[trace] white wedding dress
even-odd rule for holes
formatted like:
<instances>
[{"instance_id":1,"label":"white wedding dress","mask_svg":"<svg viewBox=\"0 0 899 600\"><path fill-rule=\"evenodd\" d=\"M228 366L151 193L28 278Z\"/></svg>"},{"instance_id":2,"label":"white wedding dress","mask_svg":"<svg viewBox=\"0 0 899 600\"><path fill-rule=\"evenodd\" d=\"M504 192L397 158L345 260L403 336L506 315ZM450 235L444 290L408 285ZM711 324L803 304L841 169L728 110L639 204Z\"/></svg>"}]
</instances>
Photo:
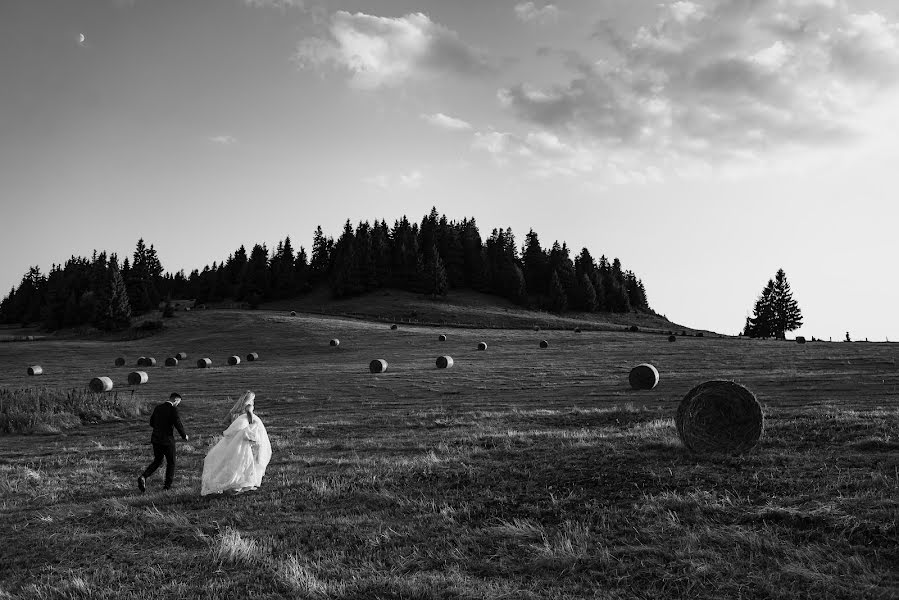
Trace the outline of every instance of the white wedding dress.
<instances>
[{"instance_id":1,"label":"white wedding dress","mask_svg":"<svg viewBox=\"0 0 899 600\"><path fill-rule=\"evenodd\" d=\"M244 413L234 418L230 426L224 431L223 436L208 453L204 460L202 476L201 496L225 492L240 492L253 490L259 487L272 454L272 449L264 424L258 416L253 415L253 422L249 423L247 415Z\"/></svg>"}]
</instances>

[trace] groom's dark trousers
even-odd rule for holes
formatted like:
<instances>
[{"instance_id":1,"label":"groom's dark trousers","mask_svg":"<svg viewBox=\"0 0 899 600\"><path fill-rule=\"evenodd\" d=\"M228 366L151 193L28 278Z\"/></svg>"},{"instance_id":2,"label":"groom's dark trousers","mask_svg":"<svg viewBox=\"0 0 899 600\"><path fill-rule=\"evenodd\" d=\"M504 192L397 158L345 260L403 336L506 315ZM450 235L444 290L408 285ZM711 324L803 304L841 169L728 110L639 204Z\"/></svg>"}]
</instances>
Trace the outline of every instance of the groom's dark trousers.
<instances>
[{"instance_id":1,"label":"groom's dark trousers","mask_svg":"<svg viewBox=\"0 0 899 600\"><path fill-rule=\"evenodd\" d=\"M156 406L151 416L150 423L153 428L151 439L154 455L154 459L141 476L145 478L151 476L161 465L164 458L166 462L164 488L169 489L173 482L176 464L175 443L173 429L177 429L183 439L186 435L176 407L169 401Z\"/></svg>"}]
</instances>

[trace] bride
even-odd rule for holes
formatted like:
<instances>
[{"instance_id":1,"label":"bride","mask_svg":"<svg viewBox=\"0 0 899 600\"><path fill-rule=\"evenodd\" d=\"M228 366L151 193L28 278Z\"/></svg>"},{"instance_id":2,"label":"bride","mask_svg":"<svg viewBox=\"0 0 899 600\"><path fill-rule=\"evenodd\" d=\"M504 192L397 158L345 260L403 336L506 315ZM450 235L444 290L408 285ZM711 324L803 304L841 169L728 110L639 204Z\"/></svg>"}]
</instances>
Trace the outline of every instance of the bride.
<instances>
[{"instance_id":1,"label":"bride","mask_svg":"<svg viewBox=\"0 0 899 600\"><path fill-rule=\"evenodd\" d=\"M259 487L272 454L271 445L265 428L261 420L254 413L255 394L251 391L247 391L230 410L227 420L228 426L222 437L205 457L202 475L201 496L224 492L237 493L253 490Z\"/></svg>"}]
</instances>

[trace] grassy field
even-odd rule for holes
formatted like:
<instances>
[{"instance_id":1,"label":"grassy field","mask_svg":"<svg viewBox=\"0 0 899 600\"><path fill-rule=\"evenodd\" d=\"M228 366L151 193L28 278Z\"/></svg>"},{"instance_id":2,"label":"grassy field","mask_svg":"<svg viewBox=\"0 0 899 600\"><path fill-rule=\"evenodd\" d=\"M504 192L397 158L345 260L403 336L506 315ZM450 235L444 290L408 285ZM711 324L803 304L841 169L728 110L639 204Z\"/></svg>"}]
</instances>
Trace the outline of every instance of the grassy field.
<instances>
[{"instance_id":1,"label":"grassy field","mask_svg":"<svg viewBox=\"0 0 899 600\"><path fill-rule=\"evenodd\" d=\"M83 388L94 376L111 376L119 393L131 395L125 379L140 355L163 360L182 350L190 356L177 367L149 367L150 382L134 392L135 402L164 400L172 390L184 395L181 411L191 440L180 444L175 490L162 492L161 471L150 480L146 495L137 494L135 479L151 458L146 417L89 423L56 435L0 436L0 598L656 598L899 598L899 346L894 344L777 342L665 336L644 333L453 329L404 326L392 332L385 323L264 311L209 311L180 314L163 333L135 341L44 340L0 344L0 386L11 390L39 385L62 389ZM759 446L743 457L690 455L678 441L672 418L679 401L694 384L716 378L733 379L754 390L765 409L766 428ZM275 454L259 491L235 497L199 497L202 459L215 440L231 401L245 389L257 391L257 410L271 436ZM662 376L654 391L633 392L626 381L632 365L654 363ZM259 352L260 361L226 367L227 356ZM374 357L388 360L388 373L371 375L367 365ZM445 353L455 358L452 370L436 370L434 361ZM41 364L45 375L28 378L26 367ZM213 369L196 369L200 357L212 358ZM126 357L128 367L113 367L117 356Z\"/></svg>"}]
</instances>

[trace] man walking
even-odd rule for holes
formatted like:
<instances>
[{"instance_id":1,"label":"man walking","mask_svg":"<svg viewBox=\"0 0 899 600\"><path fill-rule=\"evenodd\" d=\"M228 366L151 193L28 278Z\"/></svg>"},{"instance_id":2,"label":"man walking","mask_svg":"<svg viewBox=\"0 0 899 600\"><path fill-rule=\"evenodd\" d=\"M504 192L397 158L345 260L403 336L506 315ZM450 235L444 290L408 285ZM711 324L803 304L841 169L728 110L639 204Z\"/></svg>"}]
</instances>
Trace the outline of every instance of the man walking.
<instances>
[{"instance_id":1,"label":"man walking","mask_svg":"<svg viewBox=\"0 0 899 600\"><path fill-rule=\"evenodd\" d=\"M188 437L185 432L176 407L181 401L181 396L176 393L171 393L169 400L158 405L154 409L150 419L150 424L153 429L151 440L154 456L154 460L137 480L139 490L143 493L146 489L146 478L151 476L161 464L164 458L166 461L166 467L164 485L163 489L170 489L173 481L175 469L175 443L173 428L177 430L183 440L187 441Z\"/></svg>"}]
</instances>

